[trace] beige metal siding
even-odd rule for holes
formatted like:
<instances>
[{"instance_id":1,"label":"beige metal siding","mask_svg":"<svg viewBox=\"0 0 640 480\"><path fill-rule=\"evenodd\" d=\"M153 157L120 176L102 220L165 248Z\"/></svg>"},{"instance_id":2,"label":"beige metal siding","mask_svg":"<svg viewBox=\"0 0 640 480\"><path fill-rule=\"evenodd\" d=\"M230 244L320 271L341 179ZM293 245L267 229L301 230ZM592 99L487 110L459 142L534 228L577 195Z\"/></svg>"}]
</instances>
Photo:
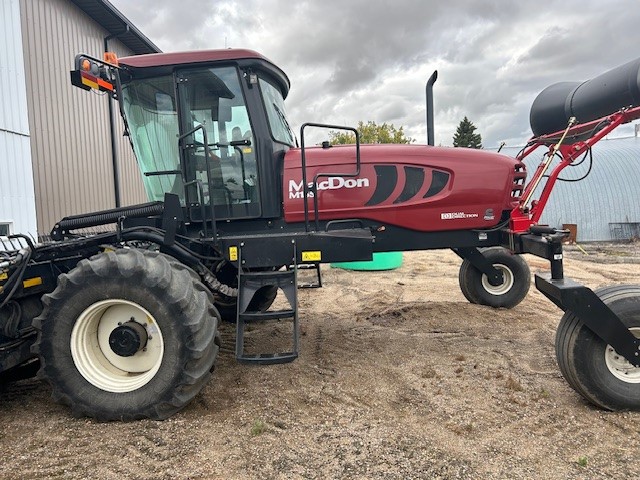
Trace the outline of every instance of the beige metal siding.
<instances>
[{"instance_id":1,"label":"beige metal siding","mask_svg":"<svg viewBox=\"0 0 640 480\"><path fill-rule=\"evenodd\" d=\"M65 216L111 208L115 206L114 186L107 101L106 96L82 90L70 85L69 74L76 54L81 52L102 58L103 39L108 33L68 0L21 0L21 11L30 129L31 134L38 231L44 233L50 231L56 221ZM122 123L118 115L116 123L119 147L118 155L120 168L122 205L145 201L144 192L132 152L126 141L122 141ZM120 56L131 54L122 44L113 39L109 46Z\"/></svg>"}]
</instances>

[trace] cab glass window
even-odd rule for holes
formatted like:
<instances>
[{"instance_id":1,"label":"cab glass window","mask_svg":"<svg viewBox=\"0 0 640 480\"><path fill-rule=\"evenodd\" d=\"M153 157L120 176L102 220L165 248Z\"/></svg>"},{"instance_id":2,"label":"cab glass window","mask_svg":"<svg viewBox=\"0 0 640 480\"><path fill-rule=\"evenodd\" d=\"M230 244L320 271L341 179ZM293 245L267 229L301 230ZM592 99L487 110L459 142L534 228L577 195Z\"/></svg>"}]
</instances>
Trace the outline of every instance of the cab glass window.
<instances>
[{"instance_id":1,"label":"cab glass window","mask_svg":"<svg viewBox=\"0 0 640 480\"><path fill-rule=\"evenodd\" d=\"M293 146L295 141L295 137L288 122L285 111L284 101L279 89L263 78L260 78L260 87L268 118L269 124L273 138L277 141L288 145Z\"/></svg>"},{"instance_id":2,"label":"cab glass window","mask_svg":"<svg viewBox=\"0 0 640 480\"><path fill-rule=\"evenodd\" d=\"M130 137L142 175L143 182L149 201L163 201L165 192L179 194L183 206L185 200L180 165L178 143L178 118L175 99L173 76L163 76L149 79L135 80L122 86L122 103L127 121Z\"/></svg>"},{"instance_id":3,"label":"cab glass window","mask_svg":"<svg viewBox=\"0 0 640 480\"><path fill-rule=\"evenodd\" d=\"M216 67L189 70L180 72L180 95L185 103L182 119L184 132L197 128L195 132L186 139L185 159L187 167L187 181L201 185L201 191L189 193L190 202L214 204L217 219L260 216L257 164L254 149L253 133L237 70L233 67Z\"/></svg>"}]
</instances>

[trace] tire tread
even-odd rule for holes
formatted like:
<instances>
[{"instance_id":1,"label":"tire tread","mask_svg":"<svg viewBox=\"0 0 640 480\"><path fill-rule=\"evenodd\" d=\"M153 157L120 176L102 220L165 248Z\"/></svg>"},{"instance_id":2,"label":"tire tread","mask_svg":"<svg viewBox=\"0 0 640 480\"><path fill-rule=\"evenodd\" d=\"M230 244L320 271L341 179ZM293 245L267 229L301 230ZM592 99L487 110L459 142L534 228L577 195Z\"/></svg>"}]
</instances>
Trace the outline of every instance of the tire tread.
<instances>
[{"instance_id":1,"label":"tire tread","mask_svg":"<svg viewBox=\"0 0 640 480\"><path fill-rule=\"evenodd\" d=\"M213 294L202 284L196 272L169 256L160 253L135 249L118 249L81 260L73 270L59 276L57 288L51 293L43 296L44 311L34 320L33 325L38 331L38 337L33 349L40 357L41 365L39 376L51 384L53 400L70 406L74 415L94 417L99 420L128 420L147 418L159 420L167 418L186 406L208 381L219 349L216 339L219 315L213 304ZM134 287L125 280L140 281L142 288L153 291L163 299L165 304L178 306L182 313L176 327L180 333L182 366L175 383L138 409L126 404L126 399L121 397L123 404L111 406L107 399L117 394L95 390L103 393L102 397L80 395L70 388L69 372L65 371L63 362L59 361L59 354L68 346L69 338L55 342L57 323L65 320L59 318L62 306L72 298L74 292L99 288L99 282L116 276L122 285L114 288L126 298L126 290Z\"/></svg>"}]
</instances>

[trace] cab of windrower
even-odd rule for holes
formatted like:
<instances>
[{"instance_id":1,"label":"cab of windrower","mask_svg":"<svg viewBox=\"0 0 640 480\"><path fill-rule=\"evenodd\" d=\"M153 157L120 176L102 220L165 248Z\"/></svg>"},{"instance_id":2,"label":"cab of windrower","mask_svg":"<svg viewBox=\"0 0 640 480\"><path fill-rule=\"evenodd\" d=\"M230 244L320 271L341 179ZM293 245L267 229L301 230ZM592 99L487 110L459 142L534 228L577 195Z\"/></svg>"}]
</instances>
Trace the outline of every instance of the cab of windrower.
<instances>
[{"instance_id":1,"label":"cab of windrower","mask_svg":"<svg viewBox=\"0 0 640 480\"><path fill-rule=\"evenodd\" d=\"M72 83L84 89L107 88L100 82L109 82L114 89L142 175L143 182L149 201L162 201L166 192L176 194L186 209L190 221L263 218L281 216L282 200L278 187L283 155L296 141L285 112L284 102L290 85L285 73L263 56L250 50L225 49L193 52L140 55L118 59L112 54L101 62L85 54L76 56L76 68L72 74Z\"/></svg>"}]
</instances>

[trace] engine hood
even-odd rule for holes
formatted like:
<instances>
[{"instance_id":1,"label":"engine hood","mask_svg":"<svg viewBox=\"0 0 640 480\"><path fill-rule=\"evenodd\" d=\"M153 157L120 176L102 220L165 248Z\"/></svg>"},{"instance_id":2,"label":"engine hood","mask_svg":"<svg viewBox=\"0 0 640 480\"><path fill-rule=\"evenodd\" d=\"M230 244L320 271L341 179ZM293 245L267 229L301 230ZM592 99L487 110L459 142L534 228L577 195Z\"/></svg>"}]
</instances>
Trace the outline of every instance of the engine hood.
<instances>
[{"instance_id":1,"label":"engine hood","mask_svg":"<svg viewBox=\"0 0 640 480\"><path fill-rule=\"evenodd\" d=\"M356 176L356 147L353 145L305 148L306 176L309 186L315 183L321 220L353 218L374 220L416 230L427 231L490 227L498 223L503 211L515 208L521 187L514 188L516 181L523 183L524 166L511 157L483 150L417 145L362 145L360 149L361 169ZM304 216L301 149L291 149L285 156L283 194L285 201L285 221L298 223ZM313 199L309 198L309 208L313 210Z\"/></svg>"},{"instance_id":2,"label":"engine hood","mask_svg":"<svg viewBox=\"0 0 640 480\"><path fill-rule=\"evenodd\" d=\"M419 163L434 161L441 159L445 161L462 161L467 160L484 162L513 164L516 160L508 156L480 149L459 148L409 144L365 144L360 146L361 161L369 163L380 161L398 162L402 159L408 158ZM327 148L317 147L305 148L305 154L307 161L311 160L315 162L329 164L343 163L350 158L355 164L356 145L335 145ZM301 158L301 149L292 149L287 152L286 158L294 161Z\"/></svg>"}]
</instances>

